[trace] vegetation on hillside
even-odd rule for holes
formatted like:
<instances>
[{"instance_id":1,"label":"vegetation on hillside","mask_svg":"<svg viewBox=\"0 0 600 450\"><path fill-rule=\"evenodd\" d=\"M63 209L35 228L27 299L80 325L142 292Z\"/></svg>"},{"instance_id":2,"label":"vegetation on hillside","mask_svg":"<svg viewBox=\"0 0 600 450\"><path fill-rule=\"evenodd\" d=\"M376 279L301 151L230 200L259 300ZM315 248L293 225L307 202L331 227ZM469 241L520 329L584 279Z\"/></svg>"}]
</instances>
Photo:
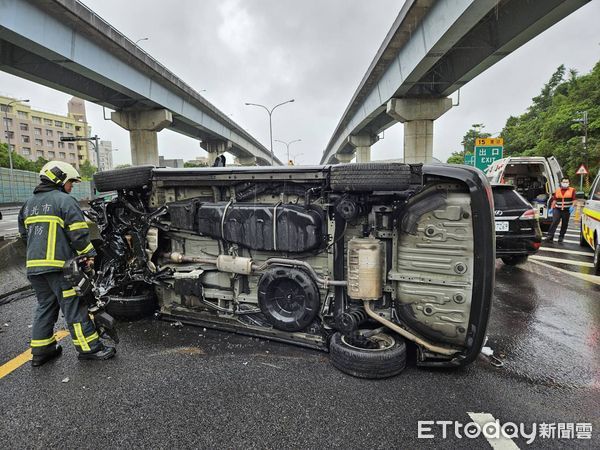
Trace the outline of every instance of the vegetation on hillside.
<instances>
[{"instance_id":1,"label":"vegetation on hillside","mask_svg":"<svg viewBox=\"0 0 600 450\"><path fill-rule=\"evenodd\" d=\"M594 177L598 171L600 163L600 62L598 62L589 74L579 75L573 70L566 71L564 65L560 65L541 90L540 94L532 99L532 103L522 115L509 117L500 135L504 140L504 156L556 156L566 174L573 178L577 169L582 162L586 165ZM462 162L464 151L453 153L448 162ZM585 132L583 120L584 112L587 112L587 149L584 149L583 138ZM468 152L472 151L472 146L469 142L465 148ZM466 138L473 129L465 134Z\"/></svg>"}]
</instances>

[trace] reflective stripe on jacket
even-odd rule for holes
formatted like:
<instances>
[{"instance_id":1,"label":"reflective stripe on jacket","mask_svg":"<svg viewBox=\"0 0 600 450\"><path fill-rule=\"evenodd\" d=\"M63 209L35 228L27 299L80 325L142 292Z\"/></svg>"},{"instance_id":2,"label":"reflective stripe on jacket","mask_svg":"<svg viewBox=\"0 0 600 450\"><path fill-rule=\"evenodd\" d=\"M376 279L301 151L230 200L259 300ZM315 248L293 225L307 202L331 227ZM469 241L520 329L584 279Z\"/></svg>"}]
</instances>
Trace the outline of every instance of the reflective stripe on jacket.
<instances>
[{"instance_id":1,"label":"reflective stripe on jacket","mask_svg":"<svg viewBox=\"0 0 600 450\"><path fill-rule=\"evenodd\" d=\"M62 270L65 261L77 255L87 254L93 257L96 253L89 239L89 230L82 211L76 199L65 192L58 190L35 193L22 207L18 219L19 231L21 235L27 242L27 260L26 265L28 274L36 274Z\"/></svg>"},{"instance_id":2,"label":"reflective stripe on jacket","mask_svg":"<svg viewBox=\"0 0 600 450\"><path fill-rule=\"evenodd\" d=\"M565 188L563 196L563 189L559 188L555 191L554 195L555 201L555 207L561 209L569 208L574 205L575 193L575 188L570 187L566 189Z\"/></svg>"}]
</instances>

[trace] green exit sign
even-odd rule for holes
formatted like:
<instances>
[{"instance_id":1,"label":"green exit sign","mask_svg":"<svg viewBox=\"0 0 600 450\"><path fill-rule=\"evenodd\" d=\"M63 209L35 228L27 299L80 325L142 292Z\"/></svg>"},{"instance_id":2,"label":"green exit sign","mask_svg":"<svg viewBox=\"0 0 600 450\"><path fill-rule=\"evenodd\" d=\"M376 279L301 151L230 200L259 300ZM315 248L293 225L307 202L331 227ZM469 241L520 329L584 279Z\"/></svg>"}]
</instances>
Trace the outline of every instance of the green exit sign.
<instances>
[{"instance_id":1,"label":"green exit sign","mask_svg":"<svg viewBox=\"0 0 600 450\"><path fill-rule=\"evenodd\" d=\"M474 154L468 153L464 155L464 164L474 166L475 158Z\"/></svg>"},{"instance_id":2,"label":"green exit sign","mask_svg":"<svg viewBox=\"0 0 600 450\"><path fill-rule=\"evenodd\" d=\"M487 138L483 139L477 139L475 144L474 153L475 161L474 166L483 171L484 171L495 161L503 158L503 139L499 138Z\"/></svg>"}]
</instances>

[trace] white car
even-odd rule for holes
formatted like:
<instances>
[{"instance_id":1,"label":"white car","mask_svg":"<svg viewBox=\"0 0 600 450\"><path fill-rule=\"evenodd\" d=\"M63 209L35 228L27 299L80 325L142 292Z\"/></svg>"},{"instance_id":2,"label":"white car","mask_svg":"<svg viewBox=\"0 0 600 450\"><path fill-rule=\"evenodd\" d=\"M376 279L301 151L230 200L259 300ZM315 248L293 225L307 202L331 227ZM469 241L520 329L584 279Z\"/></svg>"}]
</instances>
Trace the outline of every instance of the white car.
<instances>
[{"instance_id":1,"label":"white car","mask_svg":"<svg viewBox=\"0 0 600 450\"><path fill-rule=\"evenodd\" d=\"M600 275L600 173L596 177L592 185L589 196L584 205L582 216L580 234L580 244L583 246L590 245L594 251L594 270L596 275Z\"/></svg>"}]
</instances>

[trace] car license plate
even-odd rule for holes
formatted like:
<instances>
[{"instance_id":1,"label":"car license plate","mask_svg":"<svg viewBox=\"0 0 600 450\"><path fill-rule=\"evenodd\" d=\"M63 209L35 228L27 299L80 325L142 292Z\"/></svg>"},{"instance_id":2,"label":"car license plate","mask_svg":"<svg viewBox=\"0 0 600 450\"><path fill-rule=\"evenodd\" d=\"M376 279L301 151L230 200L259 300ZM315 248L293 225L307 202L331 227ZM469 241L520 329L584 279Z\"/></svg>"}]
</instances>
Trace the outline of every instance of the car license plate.
<instances>
[{"instance_id":1,"label":"car license plate","mask_svg":"<svg viewBox=\"0 0 600 450\"><path fill-rule=\"evenodd\" d=\"M502 232L509 231L509 222L505 221L496 221L495 224L495 231L498 232Z\"/></svg>"}]
</instances>

